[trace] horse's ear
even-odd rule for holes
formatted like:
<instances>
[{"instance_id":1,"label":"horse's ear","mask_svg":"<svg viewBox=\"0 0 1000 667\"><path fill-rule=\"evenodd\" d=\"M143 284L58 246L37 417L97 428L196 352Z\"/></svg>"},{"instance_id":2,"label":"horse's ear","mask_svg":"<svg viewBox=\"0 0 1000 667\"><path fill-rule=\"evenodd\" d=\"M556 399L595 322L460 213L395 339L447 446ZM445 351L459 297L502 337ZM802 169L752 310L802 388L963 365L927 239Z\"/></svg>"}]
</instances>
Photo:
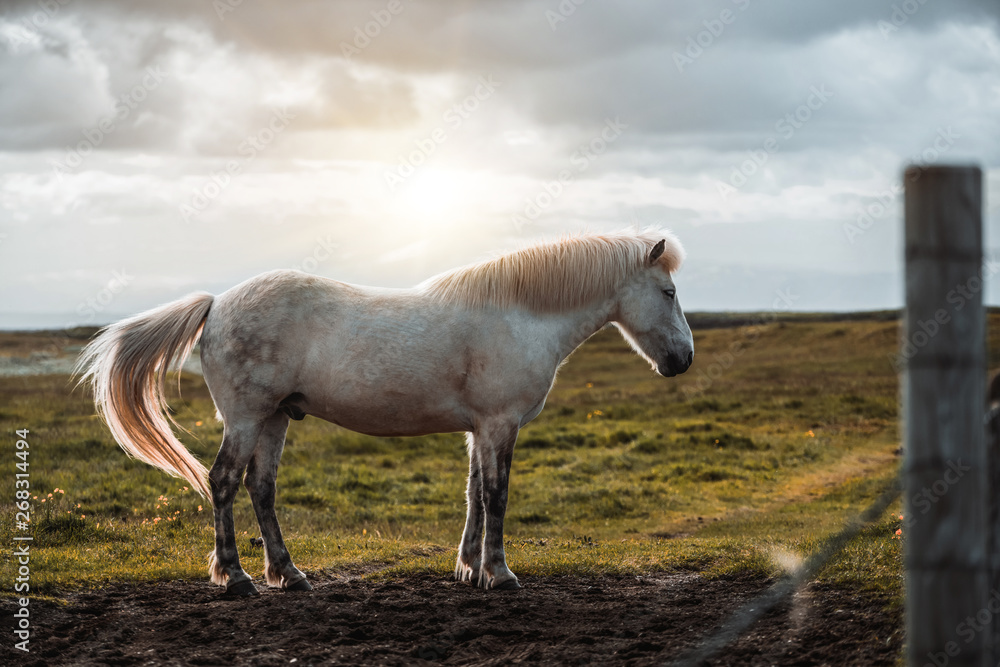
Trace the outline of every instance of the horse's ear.
<instances>
[{"instance_id":1,"label":"horse's ear","mask_svg":"<svg viewBox=\"0 0 1000 667\"><path fill-rule=\"evenodd\" d=\"M663 253L665 249L665 239L661 239L653 248L649 256L649 262L651 265L655 263Z\"/></svg>"}]
</instances>

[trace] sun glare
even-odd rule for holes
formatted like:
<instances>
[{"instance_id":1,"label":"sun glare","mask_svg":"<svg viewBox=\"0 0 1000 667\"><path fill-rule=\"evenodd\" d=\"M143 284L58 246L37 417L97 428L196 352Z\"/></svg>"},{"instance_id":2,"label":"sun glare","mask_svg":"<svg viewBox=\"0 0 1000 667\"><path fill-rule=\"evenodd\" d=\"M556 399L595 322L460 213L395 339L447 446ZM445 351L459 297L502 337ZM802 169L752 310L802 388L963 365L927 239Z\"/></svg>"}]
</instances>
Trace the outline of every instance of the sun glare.
<instances>
[{"instance_id":1,"label":"sun glare","mask_svg":"<svg viewBox=\"0 0 1000 667\"><path fill-rule=\"evenodd\" d=\"M413 175L398 189L397 200L400 211L404 216L416 217L424 224L447 226L456 222L456 218L468 202L469 179L458 172L440 169L424 168Z\"/></svg>"}]
</instances>

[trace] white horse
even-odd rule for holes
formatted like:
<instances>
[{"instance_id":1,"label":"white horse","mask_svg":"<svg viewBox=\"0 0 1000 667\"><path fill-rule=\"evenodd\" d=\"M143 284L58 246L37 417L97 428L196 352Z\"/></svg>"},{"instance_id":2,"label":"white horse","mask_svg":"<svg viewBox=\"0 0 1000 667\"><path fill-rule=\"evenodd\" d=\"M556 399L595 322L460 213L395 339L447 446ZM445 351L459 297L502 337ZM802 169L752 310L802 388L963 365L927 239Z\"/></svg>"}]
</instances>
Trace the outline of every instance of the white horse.
<instances>
[{"instance_id":1,"label":"white horse","mask_svg":"<svg viewBox=\"0 0 1000 667\"><path fill-rule=\"evenodd\" d=\"M412 436L442 432L466 431L470 464L467 492L467 517L454 576L486 588L520 588L504 557L503 528L512 455L518 431L540 413L560 365L583 342L610 321L663 377L685 372L693 361L693 338L677 298L672 275L683 261L683 249L669 232L583 235L538 245L439 275L412 289L382 289L357 286L289 270L272 271L253 278L217 296L200 292L109 326L85 349L77 369L92 384L96 405L118 443L133 456L187 480L214 505L215 547L208 557L211 579L235 595L256 595L258 591L239 563L232 508L241 477L250 495L264 543L266 582L288 591L312 589L305 575L292 564L275 515L276 477L289 420L312 415L358 432L379 436ZM162 384L168 369L182 364L200 336L203 375L224 425L223 442L210 472L175 438L166 415Z\"/></svg>"}]
</instances>

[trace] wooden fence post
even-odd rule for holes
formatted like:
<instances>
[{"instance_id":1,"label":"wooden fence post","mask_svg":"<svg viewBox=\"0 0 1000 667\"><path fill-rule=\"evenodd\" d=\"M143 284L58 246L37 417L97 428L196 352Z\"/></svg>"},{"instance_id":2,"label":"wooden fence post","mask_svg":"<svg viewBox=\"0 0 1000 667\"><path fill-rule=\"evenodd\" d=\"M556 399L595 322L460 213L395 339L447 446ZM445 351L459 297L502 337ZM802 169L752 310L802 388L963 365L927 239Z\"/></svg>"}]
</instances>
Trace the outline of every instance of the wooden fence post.
<instances>
[{"instance_id":1,"label":"wooden fence post","mask_svg":"<svg viewBox=\"0 0 1000 667\"><path fill-rule=\"evenodd\" d=\"M905 243L906 309L901 353L905 443L904 454L904 540L907 664L913 667L980 666L992 657L993 619L985 619L992 583L988 542L993 541L987 504L988 459L984 442L985 384L985 315L982 303L982 177L979 167L911 167L905 171Z\"/></svg>"},{"instance_id":2,"label":"wooden fence post","mask_svg":"<svg viewBox=\"0 0 1000 667\"><path fill-rule=\"evenodd\" d=\"M986 442L988 463L987 468L988 510L986 519L989 526L987 549L991 581L987 609L991 615L991 644L988 648L989 652L988 665L1000 664L1000 375L992 381L989 393L990 407L987 415Z\"/></svg>"}]
</instances>

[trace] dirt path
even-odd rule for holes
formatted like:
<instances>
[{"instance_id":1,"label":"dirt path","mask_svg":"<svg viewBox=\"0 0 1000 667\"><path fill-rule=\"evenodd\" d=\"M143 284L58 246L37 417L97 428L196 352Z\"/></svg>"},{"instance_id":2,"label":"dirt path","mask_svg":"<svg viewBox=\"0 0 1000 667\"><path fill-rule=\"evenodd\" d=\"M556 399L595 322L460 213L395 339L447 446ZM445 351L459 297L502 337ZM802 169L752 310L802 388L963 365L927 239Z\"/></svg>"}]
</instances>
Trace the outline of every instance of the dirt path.
<instances>
[{"instance_id":1,"label":"dirt path","mask_svg":"<svg viewBox=\"0 0 1000 667\"><path fill-rule=\"evenodd\" d=\"M733 609L764 589L768 583L755 577L707 581L696 575L664 574L650 577L524 577L522 590L508 593L485 592L432 575L379 583L321 575L314 577L315 591L305 594L285 594L270 589L255 599L226 600L207 581L120 585L69 595L64 605L39 601L32 604L34 633L27 661L7 649L5 657L27 665L278 665L361 664L394 665L425 664L664 664L714 629ZM778 664L894 665L902 643L900 614L885 611L885 599L814 587L757 624L712 665Z\"/></svg>"}]
</instances>

